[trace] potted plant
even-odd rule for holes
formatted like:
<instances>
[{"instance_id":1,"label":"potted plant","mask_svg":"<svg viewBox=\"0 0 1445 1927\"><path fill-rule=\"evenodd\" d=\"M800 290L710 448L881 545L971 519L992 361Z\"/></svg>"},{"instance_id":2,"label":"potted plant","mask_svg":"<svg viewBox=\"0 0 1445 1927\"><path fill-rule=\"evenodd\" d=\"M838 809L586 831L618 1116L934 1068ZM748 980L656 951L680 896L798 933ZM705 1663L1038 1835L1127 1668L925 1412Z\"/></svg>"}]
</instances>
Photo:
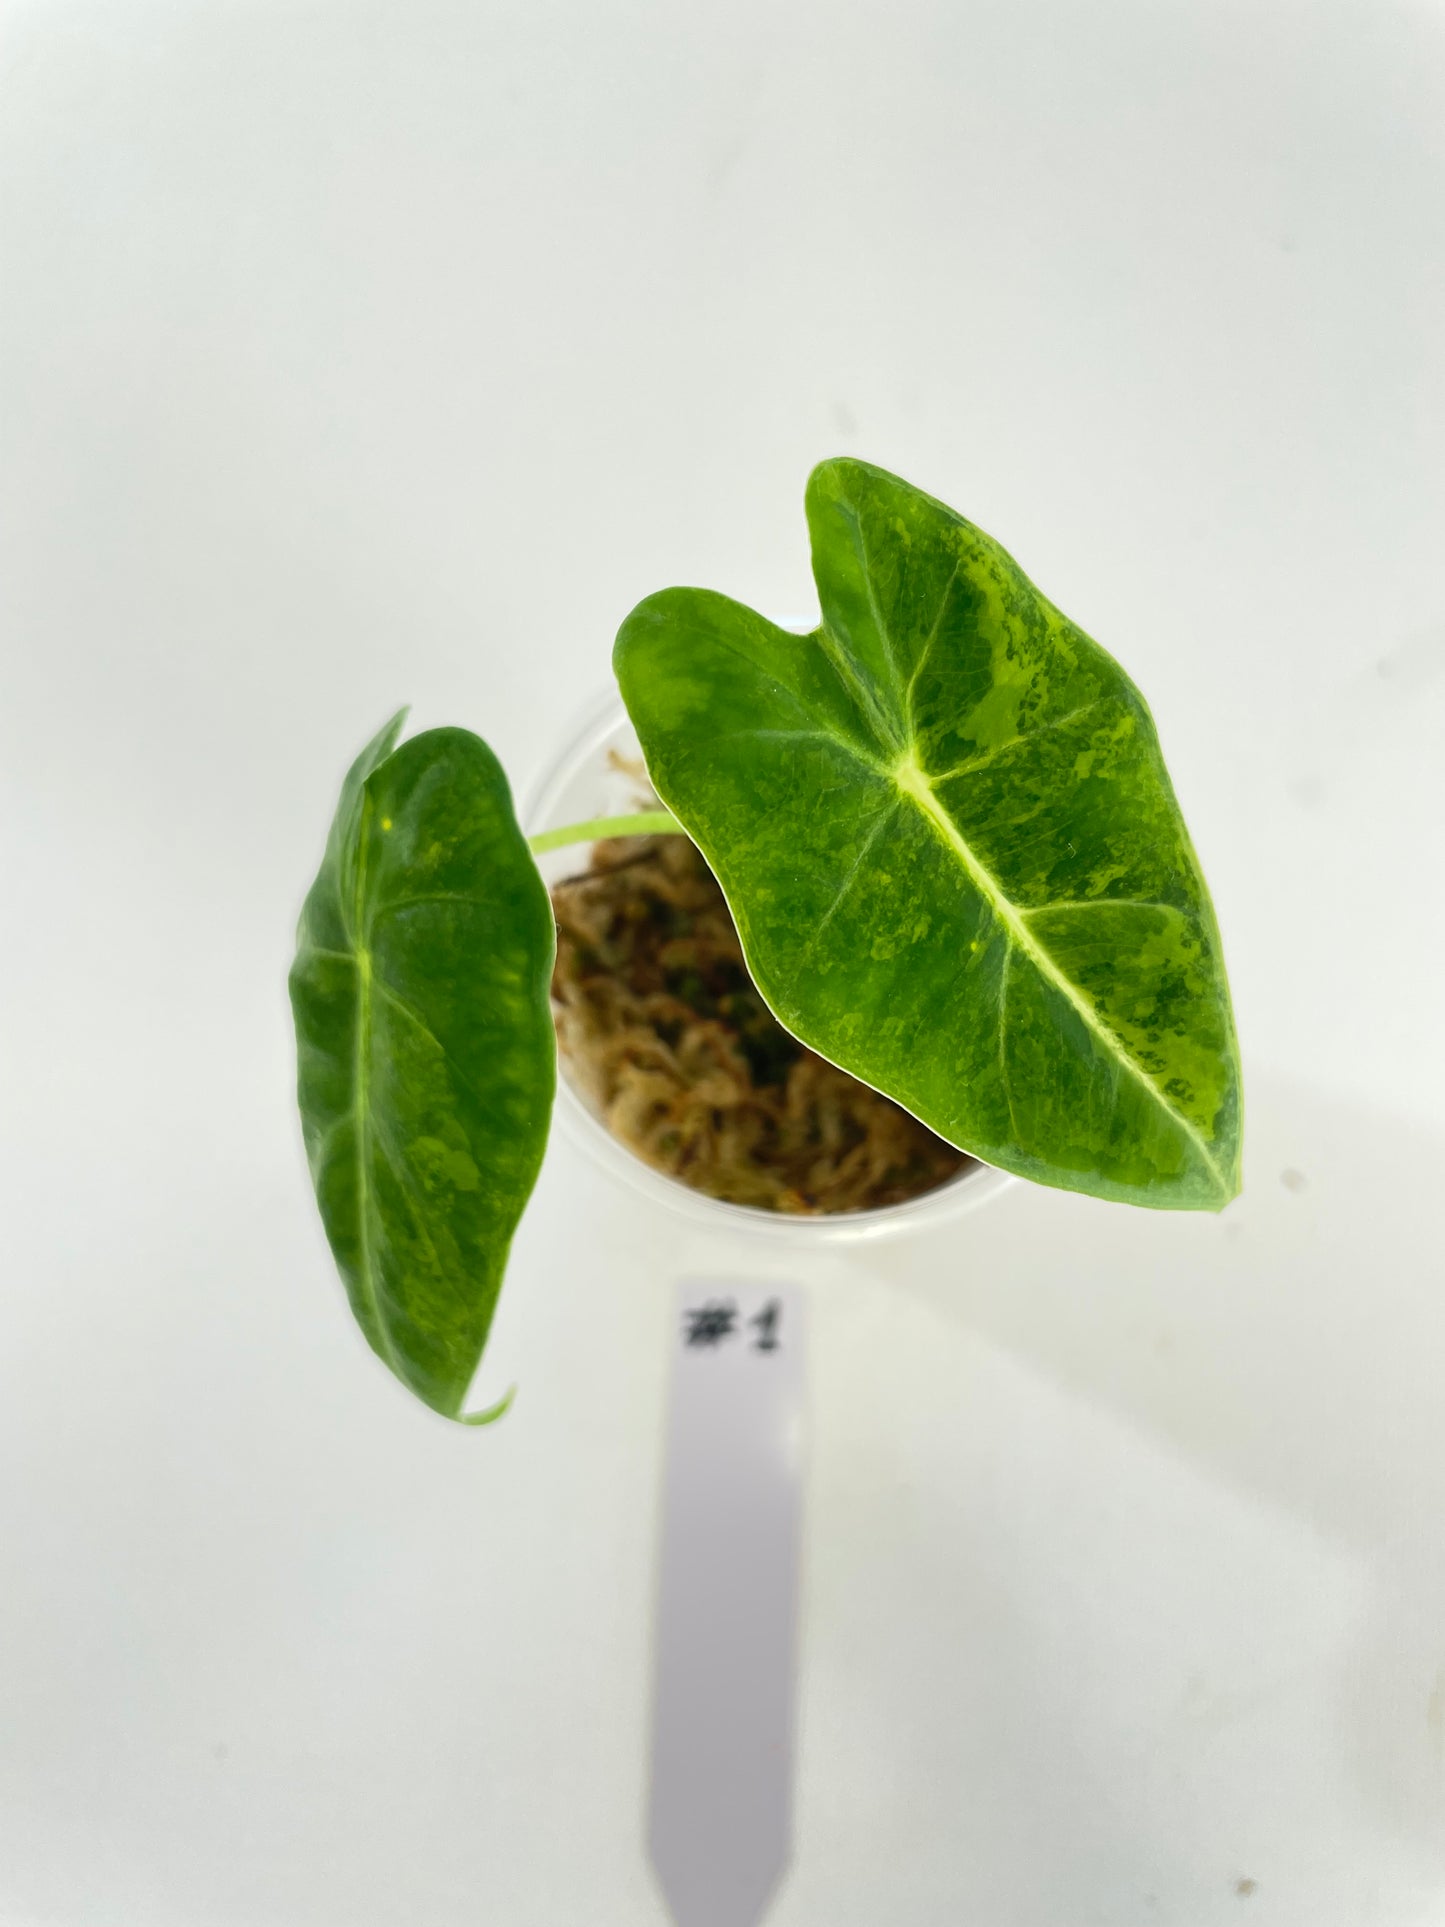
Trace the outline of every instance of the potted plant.
<instances>
[{"instance_id":1,"label":"potted plant","mask_svg":"<svg viewBox=\"0 0 1445 1927\"><path fill-rule=\"evenodd\" d=\"M291 987L298 1039L300 1110L319 1209L364 1335L404 1384L438 1412L457 1419L487 1338L513 1233L538 1174L552 1116L557 1050L551 1001L558 924L535 858L550 848L626 837L679 838L680 872L713 886L731 921L748 985L781 1034L916 1120L947 1150L1027 1179L1141 1207L1220 1210L1239 1190L1242 1087L1229 995L1214 912L1142 698L1117 663L1045 599L998 544L936 500L870 464L838 459L814 470L805 499L822 621L800 636L711 591L674 588L648 598L621 624L612 661L658 806L523 837L500 764L477 735L447 727L399 742L404 712L367 745L346 776L321 869L303 907ZM629 860L612 843L593 876Z\"/></svg>"}]
</instances>

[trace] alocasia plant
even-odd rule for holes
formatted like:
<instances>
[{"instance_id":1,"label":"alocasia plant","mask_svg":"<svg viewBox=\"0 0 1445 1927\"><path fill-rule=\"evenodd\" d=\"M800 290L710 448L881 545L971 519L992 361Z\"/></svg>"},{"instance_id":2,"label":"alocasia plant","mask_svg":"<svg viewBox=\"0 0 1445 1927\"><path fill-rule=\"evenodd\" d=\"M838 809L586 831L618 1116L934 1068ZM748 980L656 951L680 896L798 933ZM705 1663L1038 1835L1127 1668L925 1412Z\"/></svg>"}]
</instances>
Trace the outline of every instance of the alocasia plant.
<instances>
[{"instance_id":1,"label":"alocasia plant","mask_svg":"<svg viewBox=\"0 0 1445 1927\"><path fill-rule=\"evenodd\" d=\"M621 625L613 665L663 811L545 833L531 851L599 836L666 829L691 836L719 879L760 992L789 1031L977 1157L1034 1181L1153 1208L1219 1210L1239 1189L1241 1091L1230 1002L1215 917L1142 697L1115 662L1042 596L998 543L930 497L873 466L839 459L814 470L806 496L821 625L798 636L712 591L673 589L647 599ZM396 747L399 717L365 749L347 777L320 874L306 902L291 981L300 1056L299 1100L321 1215L363 1332L400 1379L436 1410L457 1417L484 1346L511 1238L541 1164L556 1075L548 989L554 934L549 902L491 750L462 729L433 730Z\"/></svg>"}]
</instances>

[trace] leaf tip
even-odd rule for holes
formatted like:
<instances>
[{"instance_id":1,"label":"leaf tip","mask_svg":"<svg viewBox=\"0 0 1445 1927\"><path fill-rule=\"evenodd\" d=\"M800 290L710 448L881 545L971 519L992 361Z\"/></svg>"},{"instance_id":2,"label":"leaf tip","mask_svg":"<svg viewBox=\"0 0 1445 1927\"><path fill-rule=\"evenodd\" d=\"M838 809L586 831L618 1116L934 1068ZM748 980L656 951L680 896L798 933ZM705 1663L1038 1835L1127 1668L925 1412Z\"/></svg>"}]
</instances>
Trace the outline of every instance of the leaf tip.
<instances>
[{"instance_id":1,"label":"leaf tip","mask_svg":"<svg viewBox=\"0 0 1445 1927\"><path fill-rule=\"evenodd\" d=\"M821 498L831 498L841 492L851 474L867 466L854 458L840 455L826 458L815 464L808 476L805 486L805 504L812 505Z\"/></svg>"},{"instance_id":2,"label":"leaf tip","mask_svg":"<svg viewBox=\"0 0 1445 1927\"><path fill-rule=\"evenodd\" d=\"M1216 1181L1213 1192L1201 1207L1217 1215L1223 1212L1240 1196L1243 1186L1240 1159L1237 1152L1232 1163L1224 1168L1216 1167L1214 1173Z\"/></svg>"},{"instance_id":3,"label":"leaf tip","mask_svg":"<svg viewBox=\"0 0 1445 1927\"><path fill-rule=\"evenodd\" d=\"M518 1388L514 1383L506 1392L501 1399L491 1406L475 1413L463 1413L459 1411L449 1414L458 1424L474 1428L489 1425L502 1418L511 1409L516 1397Z\"/></svg>"},{"instance_id":4,"label":"leaf tip","mask_svg":"<svg viewBox=\"0 0 1445 1927\"><path fill-rule=\"evenodd\" d=\"M377 740L384 745L383 755L389 754L396 746L402 731L410 715L411 705L407 703L399 707L385 725Z\"/></svg>"}]
</instances>

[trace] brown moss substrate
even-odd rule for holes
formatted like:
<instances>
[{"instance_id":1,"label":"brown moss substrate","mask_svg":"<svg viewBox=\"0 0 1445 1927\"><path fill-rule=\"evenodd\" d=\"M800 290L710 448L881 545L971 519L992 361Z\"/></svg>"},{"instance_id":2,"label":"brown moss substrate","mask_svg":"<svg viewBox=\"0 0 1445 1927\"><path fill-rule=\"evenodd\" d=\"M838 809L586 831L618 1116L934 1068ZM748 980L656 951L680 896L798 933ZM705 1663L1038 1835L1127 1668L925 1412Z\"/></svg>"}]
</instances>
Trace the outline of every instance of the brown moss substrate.
<instances>
[{"instance_id":1,"label":"brown moss substrate","mask_svg":"<svg viewBox=\"0 0 1445 1927\"><path fill-rule=\"evenodd\" d=\"M904 1110L799 1044L772 1016L750 978L722 891L694 845L684 836L606 840L593 846L590 868L551 890L559 934L552 997L565 1072L618 1139L650 1165L715 1198L795 1215L853 1212L901 1202L933 1190L973 1162Z\"/></svg>"}]
</instances>

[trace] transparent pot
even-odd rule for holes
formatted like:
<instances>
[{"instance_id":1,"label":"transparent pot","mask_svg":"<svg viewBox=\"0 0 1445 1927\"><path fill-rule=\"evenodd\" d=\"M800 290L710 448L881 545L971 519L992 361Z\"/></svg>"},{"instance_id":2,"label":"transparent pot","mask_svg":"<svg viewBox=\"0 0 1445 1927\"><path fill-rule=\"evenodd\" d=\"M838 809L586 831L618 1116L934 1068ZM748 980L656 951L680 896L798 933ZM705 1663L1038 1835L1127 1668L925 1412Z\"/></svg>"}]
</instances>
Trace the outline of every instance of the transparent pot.
<instances>
[{"instance_id":1,"label":"transparent pot","mask_svg":"<svg viewBox=\"0 0 1445 1927\"><path fill-rule=\"evenodd\" d=\"M977 1162L933 1190L907 1202L862 1211L795 1217L757 1207L714 1199L651 1167L616 1138L569 1079L566 1055L560 1053L556 1117L570 1139L635 1193L689 1218L696 1227L756 1234L783 1244L849 1243L891 1236L952 1219L991 1200L1012 1181L1007 1174ZM528 835L638 810L635 780L615 765L614 757L640 763L641 753L634 730L615 690L592 701L529 796L521 814ZM541 854L537 863L549 887L586 864L586 844L575 844Z\"/></svg>"}]
</instances>

